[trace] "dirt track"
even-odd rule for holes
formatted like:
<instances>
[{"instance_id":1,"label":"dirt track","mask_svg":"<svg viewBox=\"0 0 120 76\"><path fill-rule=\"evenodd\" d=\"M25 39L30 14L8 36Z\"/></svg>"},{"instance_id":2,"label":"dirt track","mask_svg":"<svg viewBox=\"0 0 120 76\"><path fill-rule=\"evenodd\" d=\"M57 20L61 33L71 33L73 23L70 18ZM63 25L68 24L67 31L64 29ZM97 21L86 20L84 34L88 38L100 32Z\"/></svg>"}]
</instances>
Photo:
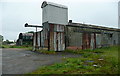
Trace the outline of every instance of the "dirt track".
<instances>
[{"instance_id":1,"label":"dirt track","mask_svg":"<svg viewBox=\"0 0 120 76\"><path fill-rule=\"evenodd\" d=\"M5 74L22 74L31 72L37 69L37 68L45 65L49 65L54 63L58 63L62 61L62 58L67 57L78 57L81 55L78 55L67 53L60 52L54 55L53 54L49 55L37 53L31 51L27 51L22 49L17 49L13 48L15 49L9 48L11 49L2 49L2 73Z\"/></svg>"}]
</instances>

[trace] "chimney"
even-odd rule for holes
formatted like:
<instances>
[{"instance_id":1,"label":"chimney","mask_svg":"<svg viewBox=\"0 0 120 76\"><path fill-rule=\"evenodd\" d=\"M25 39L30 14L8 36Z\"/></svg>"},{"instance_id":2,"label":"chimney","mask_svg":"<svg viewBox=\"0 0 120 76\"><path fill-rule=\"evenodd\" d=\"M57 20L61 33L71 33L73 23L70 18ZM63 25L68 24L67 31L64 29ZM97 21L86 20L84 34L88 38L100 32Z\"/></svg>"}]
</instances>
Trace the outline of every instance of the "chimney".
<instances>
[{"instance_id":1,"label":"chimney","mask_svg":"<svg viewBox=\"0 0 120 76\"><path fill-rule=\"evenodd\" d=\"M72 23L72 20L69 20L69 23Z\"/></svg>"}]
</instances>

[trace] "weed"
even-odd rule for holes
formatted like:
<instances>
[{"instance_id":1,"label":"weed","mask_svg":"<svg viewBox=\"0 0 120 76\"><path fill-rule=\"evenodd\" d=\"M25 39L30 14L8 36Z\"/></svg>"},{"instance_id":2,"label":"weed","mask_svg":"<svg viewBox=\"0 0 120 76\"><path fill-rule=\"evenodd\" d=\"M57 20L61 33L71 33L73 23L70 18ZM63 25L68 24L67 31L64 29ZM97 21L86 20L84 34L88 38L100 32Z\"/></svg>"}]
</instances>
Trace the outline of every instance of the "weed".
<instances>
[{"instance_id":1,"label":"weed","mask_svg":"<svg viewBox=\"0 0 120 76\"><path fill-rule=\"evenodd\" d=\"M65 50L65 52L80 54L82 54L82 56L81 57L73 58L64 58L65 62L61 63L54 64L49 66L47 66L40 68L35 71L29 74L118 74L118 49L116 49L120 46L114 46L112 47L106 47L98 49L90 50L89 49L85 50ZM48 51L43 51L46 53L48 53L49 52L46 52ZM55 52L52 52L54 51L50 52L49 53L53 53Z\"/></svg>"}]
</instances>

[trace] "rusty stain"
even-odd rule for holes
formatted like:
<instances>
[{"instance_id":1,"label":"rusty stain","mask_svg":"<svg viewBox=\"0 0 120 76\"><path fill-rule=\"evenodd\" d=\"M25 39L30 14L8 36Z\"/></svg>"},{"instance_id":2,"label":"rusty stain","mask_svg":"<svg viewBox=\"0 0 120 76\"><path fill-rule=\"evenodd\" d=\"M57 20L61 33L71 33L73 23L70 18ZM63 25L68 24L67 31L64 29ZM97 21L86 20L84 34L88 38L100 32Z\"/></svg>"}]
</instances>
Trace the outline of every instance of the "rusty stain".
<instances>
[{"instance_id":1,"label":"rusty stain","mask_svg":"<svg viewBox=\"0 0 120 76\"><path fill-rule=\"evenodd\" d=\"M90 48L91 35L88 33L84 33L83 35L83 39L82 43L83 41L82 49L86 49Z\"/></svg>"}]
</instances>

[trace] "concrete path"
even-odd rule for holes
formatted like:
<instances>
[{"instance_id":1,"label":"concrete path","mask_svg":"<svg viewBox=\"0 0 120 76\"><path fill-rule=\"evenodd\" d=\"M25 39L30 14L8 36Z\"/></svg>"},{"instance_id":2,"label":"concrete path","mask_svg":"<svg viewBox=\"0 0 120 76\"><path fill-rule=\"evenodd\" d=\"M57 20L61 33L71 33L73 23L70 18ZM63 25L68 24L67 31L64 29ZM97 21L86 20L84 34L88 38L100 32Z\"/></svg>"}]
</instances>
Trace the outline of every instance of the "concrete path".
<instances>
[{"instance_id":1,"label":"concrete path","mask_svg":"<svg viewBox=\"0 0 120 76\"><path fill-rule=\"evenodd\" d=\"M49 65L54 63L58 63L62 61L62 58L67 57L79 57L80 55L73 54L60 52L57 54L53 55L49 55L37 53L31 51L27 51L22 49L8 48L10 49L2 49L2 74L22 74L31 72L37 69L37 68L45 65Z\"/></svg>"}]
</instances>

